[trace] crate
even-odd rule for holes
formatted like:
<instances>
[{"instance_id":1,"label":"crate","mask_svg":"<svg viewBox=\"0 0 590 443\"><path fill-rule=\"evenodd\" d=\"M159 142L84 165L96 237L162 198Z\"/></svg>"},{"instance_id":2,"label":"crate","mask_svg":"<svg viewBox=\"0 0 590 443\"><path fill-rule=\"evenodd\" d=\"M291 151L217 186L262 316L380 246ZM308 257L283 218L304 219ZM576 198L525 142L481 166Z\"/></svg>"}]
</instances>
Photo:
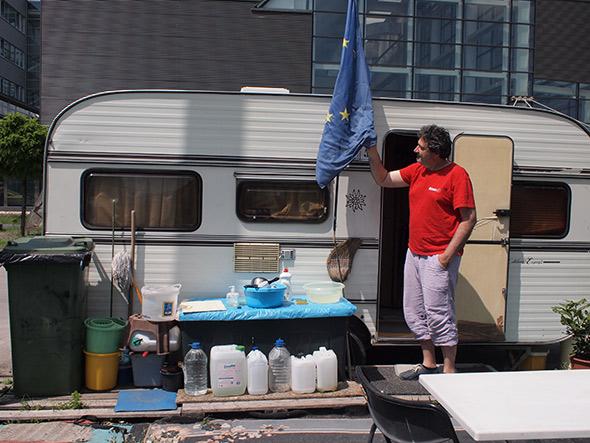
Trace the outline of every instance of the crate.
<instances>
[{"instance_id":1,"label":"crate","mask_svg":"<svg viewBox=\"0 0 590 443\"><path fill-rule=\"evenodd\" d=\"M150 353L145 356L140 353L135 353L131 355L131 359L133 376L133 384L137 387L160 387L162 384L161 372L160 371L166 355L159 355L154 353Z\"/></svg>"}]
</instances>

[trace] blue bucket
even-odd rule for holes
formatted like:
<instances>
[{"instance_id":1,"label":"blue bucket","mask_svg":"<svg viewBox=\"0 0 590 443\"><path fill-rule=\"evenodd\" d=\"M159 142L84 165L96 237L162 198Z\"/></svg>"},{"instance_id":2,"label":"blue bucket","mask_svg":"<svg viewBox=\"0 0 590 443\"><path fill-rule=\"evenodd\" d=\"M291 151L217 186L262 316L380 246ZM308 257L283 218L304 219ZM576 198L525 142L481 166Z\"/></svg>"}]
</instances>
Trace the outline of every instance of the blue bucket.
<instances>
[{"instance_id":1,"label":"blue bucket","mask_svg":"<svg viewBox=\"0 0 590 443\"><path fill-rule=\"evenodd\" d=\"M246 300L246 304L250 307L255 308L271 308L278 307L283 305L284 297L286 286L279 283L274 283L269 286L261 288L245 287L244 292Z\"/></svg>"}]
</instances>

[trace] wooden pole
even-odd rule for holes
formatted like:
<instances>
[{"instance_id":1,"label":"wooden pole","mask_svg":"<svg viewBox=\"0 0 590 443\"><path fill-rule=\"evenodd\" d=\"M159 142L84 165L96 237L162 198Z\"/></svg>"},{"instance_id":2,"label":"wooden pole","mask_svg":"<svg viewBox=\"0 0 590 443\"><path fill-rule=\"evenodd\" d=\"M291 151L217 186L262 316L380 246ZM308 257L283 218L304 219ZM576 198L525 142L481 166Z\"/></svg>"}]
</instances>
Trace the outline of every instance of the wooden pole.
<instances>
[{"instance_id":1,"label":"wooden pole","mask_svg":"<svg viewBox=\"0 0 590 443\"><path fill-rule=\"evenodd\" d=\"M130 268L131 278L131 283L128 295L128 314L130 317L133 313L133 291L134 279L135 257L135 228L136 230L135 221L135 210L131 210L131 264Z\"/></svg>"}]
</instances>

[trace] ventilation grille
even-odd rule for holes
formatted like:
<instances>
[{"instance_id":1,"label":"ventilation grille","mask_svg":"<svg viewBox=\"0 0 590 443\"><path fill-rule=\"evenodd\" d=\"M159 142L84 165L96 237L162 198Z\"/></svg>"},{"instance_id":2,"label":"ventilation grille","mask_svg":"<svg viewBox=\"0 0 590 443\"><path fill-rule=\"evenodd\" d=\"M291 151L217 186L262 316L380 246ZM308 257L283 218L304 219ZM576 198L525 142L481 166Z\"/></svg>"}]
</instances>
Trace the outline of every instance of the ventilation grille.
<instances>
[{"instance_id":1,"label":"ventilation grille","mask_svg":"<svg viewBox=\"0 0 590 443\"><path fill-rule=\"evenodd\" d=\"M262 273L279 272L280 246L278 243L234 243L234 272L258 272Z\"/></svg>"}]
</instances>

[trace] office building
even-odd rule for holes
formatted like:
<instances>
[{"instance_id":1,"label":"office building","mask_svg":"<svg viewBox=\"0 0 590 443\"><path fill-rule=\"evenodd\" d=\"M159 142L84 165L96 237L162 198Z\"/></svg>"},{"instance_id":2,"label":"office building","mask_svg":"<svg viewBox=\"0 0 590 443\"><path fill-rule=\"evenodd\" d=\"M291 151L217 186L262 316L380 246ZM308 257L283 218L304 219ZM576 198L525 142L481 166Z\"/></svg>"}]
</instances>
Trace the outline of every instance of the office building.
<instances>
[{"instance_id":1,"label":"office building","mask_svg":"<svg viewBox=\"0 0 590 443\"><path fill-rule=\"evenodd\" d=\"M19 112L32 117L38 117L40 101L39 87L40 69L40 0L29 1L25 0L0 0L0 118L8 113ZM22 199L22 180L0 176L0 208L7 208L20 207ZM32 204L39 189L37 181L31 180L29 186L28 203Z\"/></svg>"},{"instance_id":2,"label":"office building","mask_svg":"<svg viewBox=\"0 0 590 443\"><path fill-rule=\"evenodd\" d=\"M330 94L337 74L347 0L188 0L184 1L146 0L139 3L122 0L70 2L46 2L43 7L43 59L41 117L46 124L67 104L83 96L103 90L149 88L180 89L239 90L241 86L270 86L287 88L294 92ZM359 0L359 14L374 96L509 104L513 96L533 96L541 103L590 123L590 58L584 51L590 42L590 35L584 31L590 15L590 2L580 0Z\"/></svg>"}]
</instances>

